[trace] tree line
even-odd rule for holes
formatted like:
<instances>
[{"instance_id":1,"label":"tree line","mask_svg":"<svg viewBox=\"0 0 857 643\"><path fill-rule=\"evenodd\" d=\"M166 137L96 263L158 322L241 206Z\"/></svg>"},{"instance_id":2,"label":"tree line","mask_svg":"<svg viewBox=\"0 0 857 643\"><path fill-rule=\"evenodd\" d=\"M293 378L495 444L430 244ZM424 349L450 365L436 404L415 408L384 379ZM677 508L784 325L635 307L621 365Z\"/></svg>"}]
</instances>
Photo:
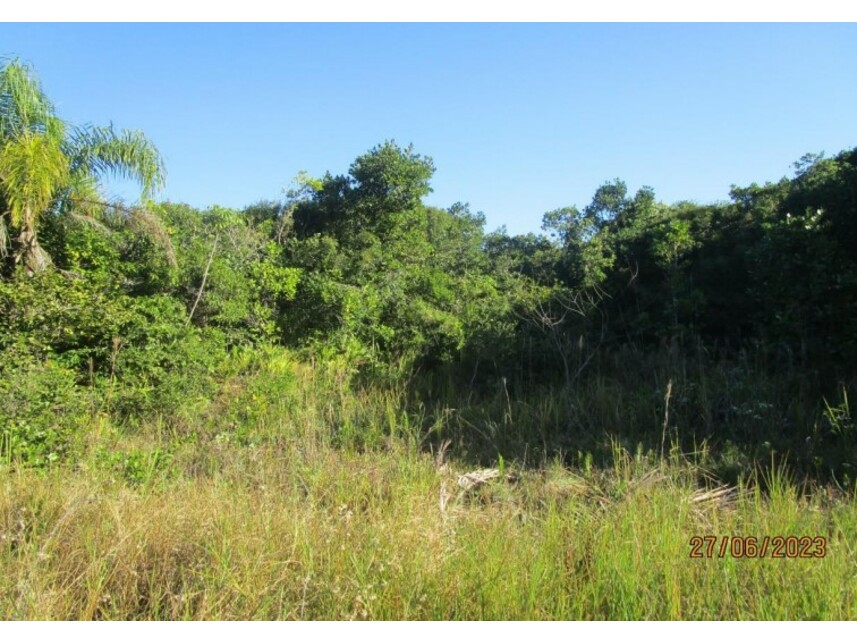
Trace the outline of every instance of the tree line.
<instances>
[{"instance_id":1,"label":"tree line","mask_svg":"<svg viewBox=\"0 0 857 643\"><path fill-rule=\"evenodd\" d=\"M727 201L710 204L660 202L651 187L632 194L619 178L600 185L587 205L563 207L544 214L542 232L519 235L485 231L485 217L461 202L443 209L424 204L435 168L432 159L388 140L357 157L345 173L299 177L280 202L260 202L241 210L154 201L167 176L156 146L141 133L106 127L75 127L61 120L29 67L14 59L0 70L0 392L5 411L4 448L39 460L57 452L46 417L62 409L83 413L83 392L109 402L111 412L129 419L172 407L189 394L206 395L228 355L279 345L347 364L356 375L390 383L443 375L463 391L487 393L497 386L562 390L579 386L612 359L624 353L701 356L720 363L752 356L765 370L792 369L813 381L819 396L853 388L857 355L857 147L832 156L808 155L796 162L794 176L772 183L733 188ZM100 181L112 174L135 179L142 190L139 204L112 203L102 196ZM853 423L846 405L840 428L853 441ZM806 426L782 429L799 443ZM713 423L708 437L716 440L722 424ZM850 445L843 439L834 442L836 454Z\"/></svg>"}]
</instances>

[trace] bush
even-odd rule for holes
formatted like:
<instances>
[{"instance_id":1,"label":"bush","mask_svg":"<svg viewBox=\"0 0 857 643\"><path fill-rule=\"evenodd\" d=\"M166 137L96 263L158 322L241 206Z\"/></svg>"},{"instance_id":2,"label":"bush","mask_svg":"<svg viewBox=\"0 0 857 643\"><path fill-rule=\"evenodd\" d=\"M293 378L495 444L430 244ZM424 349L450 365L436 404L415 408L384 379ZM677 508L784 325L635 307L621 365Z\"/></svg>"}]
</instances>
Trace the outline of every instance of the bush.
<instances>
[{"instance_id":1,"label":"bush","mask_svg":"<svg viewBox=\"0 0 857 643\"><path fill-rule=\"evenodd\" d=\"M61 459L68 455L89 408L88 397L76 384L74 372L49 360L40 363L27 357L24 351L10 349L0 352L0 448L4 461L33 466L44 466Z\"/></svg>"},{"instance_id":2,"label":"bush","mask_svg":"<svg viewBox=\"0 0 857 643\"><path fill-rule=\"evenodd\" d=\"M215 390L215 375L227 356L224 333L217 328L201 329L186 324L186 313L182 304L174 299L161 295L137 298L131 308L130 321L122 328L115 349L115 359L111 370L110 395L110 408L126 419L161 412L177 413L191 405L199 398L208 398Z\"/></svg>"}]
</instances>

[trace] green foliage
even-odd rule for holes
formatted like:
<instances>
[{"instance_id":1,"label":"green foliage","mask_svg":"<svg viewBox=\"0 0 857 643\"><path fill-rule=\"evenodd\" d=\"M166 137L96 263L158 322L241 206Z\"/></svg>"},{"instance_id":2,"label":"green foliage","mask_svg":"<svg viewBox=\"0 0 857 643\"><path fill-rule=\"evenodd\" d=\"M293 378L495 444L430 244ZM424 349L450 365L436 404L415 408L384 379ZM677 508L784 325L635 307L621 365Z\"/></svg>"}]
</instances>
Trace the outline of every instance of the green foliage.
<instances>
[{"instance_id":1,"label":"green foliage","mask_svg":"<svg viewBox=\"0 0 857 643\"><path fill-rule=\"evenodd\" d=\"M373 213L405 211L420 206L420 200L430 192L429 181L435 170L432 160L415 153L412 146L403 149L398 147L394 141L387 141L354 160L349 172L355 183L355 196L360 208Z\"/></svg>"},{"instance_id":2,"label":"green foliage","mask_svg":"<svg viewBox=\"0 0 857 643\"><path fill-rule=\"evenodd\" d=\"M217 207L202 212L184 205L164 204L161 208L161 215L171 233L177 250L179 271L176 288L188 311L193 313L192 322L198 326L216 328L222 331L231 345L251 343L280 336L283 331L280 318L280 309L295 297L301 274L299 269L285 265L282 248L259 231L239 212Z\"/></svg>"},{"instance_id":3,"label":"green foliage","mask_svg":"<svg viewBox=\"0 0 857 643\"><path fill-rule=\"evenodd\" d=\"M671 411L687 435L669 434L682 448L695 449L697 437L720 454L712 468L733 476L774 453L788 452L800 471L840 479L854 463L842 454L854 445L840 406L821 407L843 381L849 388L857 349L855 152L804 158L794 179L733 189L731 202L708 205L658 202L651 187L630 194L621 179L602 184L586 207L563 207L544 214L544 235L484 234L485 217L458 202L446 210L424 205L434 167L431 159L387 141L357 158L345 176L299 177L281 203L261 202L242 211L167 203L146 210L100 205L76 191L96 185L77 178L130 171L147 191L160 184L158 158L142 138L105 129L66 130L60 121L43 120L44 129L26 130L19 100L26 83L2 96L8 161L3 206L11 213L0 233L17 230L43 185L47 200L38 207L39 241L58 269L29 275L9 264L0 283L0 348L43 377L72 378L66 401L94 399L97 408L127 428L157 416L172 432L193 433L194 417L220 408L220 434L243 444L255 443L248 427L290 410L291 374L254 371L229 398L236 408L215 402L246 356L280 345L303 349L307 358L338 367L344 386L376 385L396 389L405 381L426 387L419 413L396 408L391 417L407 417L410 429L443 423L425 409L448 395L449 408L469 408L452 430L464 449L476 434L473 451L480 458L539 442L547 453L604 450L594 438L611 425L635 444L661 445L664 381L677 383ZM341 444L381 444L386 431L374 416L343 418L335 433ZM66 178L41 184L27 168L50 166L39 154L24 163L18 152L60 140L58 160L68 164ZM761 392L770 372L788 367L793 379ZM34 86L30 115L53 112ZM784 401L797 380L803 388L799 413ZM688 366L724 379L715 386L687 373ZM736 369L729 385L724 372L750 355L754 365ZM56 127L58 139L31 141ZM632 383L619 375L624 369L641 379ZM623 365L611 361L616 355L633 356ZM24 399L40 394L14 389ZM616 398L628 408L616 412Z\"/></svg>"},{"instance_id":4,"label":"green foliage","mask_svg":"<svg viewBox=\"0 0 857 643\"><path fill-rule=\"evenodd\" d=\"M155 479L159 476L169 472L172 459L172 454L159 448L149 449L134 448L127 450L119 450L100 448L95 455L95 461L98 467L108 471L132 487L150 487Z\"/></svg>"},{"instance_id":5,"label":"green foliage","mask_svg":"<svg viewBox=\"0 0 857 643\"><path fill-rule=\"evenodd\" d=\"M815 425L807 444L809 451L808 457L812 459L820 478L830 474L846 488L851 487L857 479L857 426L849 403L847 387L842 386L839 395L841 401L837 404L832 404L825 398L820 420Z\"/></svg>"},{"instance_id":6,"label":"green foliage","mask_svg":"<svg viewBox=\"0 0 857 643\"><path fill-rule=\"evenodd\" d=\"M754 260L752 274L753 291L762 305L756 316L757 329L766 340L782 344L805 360L810 357L827 361L852 360L857 354L857 304L853 295L857 286L857 236L853 222L857 216L857 199L854 195L854 186L857 179L857 156L852 150L827 161L818 156L799 164L797 178L781 187L775 207L769 207L760 213L763 236L751 251ZM754 193L749 198L751 208L764 197Z\"/></svg>"},{"instance_id":7,"label":"green foliage","mask_svg":"<svg viewBox=\"0 0 857 643\"><path fill-rule=\"evenodd\" d=\"M485 217L459 202L445 210L423 204L434 169L432 160L388 141L357 158L345 176L300 177L281 203L261 202L242 211L167 203L142 209L99 203L96 179L110 173L138 179L147 197L163 180L160 158L143 136L102 128L70 129L62 123L26 67L10 63L0 74L0 251L16 250L0 277L0 463L20 470L0 487L0 577L43 591L50 601L5 601L15 618L44 603L50 617L210 616L211 604L229 615L285 617L619 617L623 618L852 616L846 596L853 582L851 506L832 499L853 491L857 475L857 433L852 408L857 350L857 150L802 158L793 179L733 189L728 204L660 203L650 187L631 195L619 179L601 185L586 208L562 207L544 215L544 235L484 234ZM829 534L830 557L784 568L791 586L813 591L768 592L764 608L751 600L766 583L784 587L763 565L736 575L734 565L676 567L690 536L705 528L724 533ZM476 464L500 468L494 482L449 493ZM826 482L807 504L786 474ZM713 479L737 485L733 496L699 494ZM661 538L643 565L639 547L653 526ZM288 558L300 568L294 579L271 562ZM88 484L94 504L73 499Z\"/></svg>"},{"instance_id":8,"label":"green foliage","mask_svg":"<svg viewBox=\"0 0 857 643\"><path fill-rule=\"evenodd\" d=\"M326 342L382 362L441 363L453 361L484 321L480 314L498 301L481 247L484 218L458 203L447 211L424 206L420 199L430 191L428 182L434 170L432 161L388 141L355 160L348 177L327 176L307 189L294 208L294 235L284 242L287 263L300 267L306 275L299 285L293 304L284 308L284 327L289 340L308 345Z\"/></svg>"},{"instance_id":9,"label":"green foliage","mask_svg":"<svg viewBox=\"0 0 857 643\"><path fill-rule=\"evenodd\" d=\"M52 271L28 277L19 272L13 279L0 283L0 348L21 347L38 360L52 358L62 365L77 371L82 380L88 372L107 372L110 363L113 338L121 334L121 328L129 322L128 300L114 290L101 287L98 283L81 278L70 278Z\"/></svg>"},{"instance_id":10,"label":"green foliage","mask_svg":"<svg viewBox=\"0 0 857 643\"><path fill-rule=\"evenodd\" d=\"M361 156L351 165L348 176L334 176L327 174L321 181L305 183L312 195L294 211L295 230L301 238L320 233L332 236L341 242L351 235L366 231L383 238L396 227L407 226L411 214L419 214L421 198L430 192L429 181L434 172L434 166L430 158L423 158L409 147L402 149L392 141L387 141Z\"/></svg>"},{"instance_id":11,"label":"green foliage","mask_svg":"<svg viewBox=\"0 0 857 643\"><path fill-rule=\"evenodd\" d=\"M153 144L141 132L115 131L114 126L73 128L67 125L55 115L53 107L31 69L17 60L10 60L0 68L0 218L8 216L11 227L18 230L14 262L25 266L30 273L42 272L52 263L50 256L43 250L37 238L40 221L49 214L97 220L93 213L100 214L105 205L99 191L99 182L105 175L114 174L137 181L142 186L142 199L150 198L164 183L163 161ZM155 238L165 240L158 222L141 210L128 210L132 221L142 225ZM9 233L3 221L2 253L5 257Z\"/></svg>"},{"instance_id":12,"label":"green foliage","mask_svg":"<svg viewBox=\"0 0 857 643\"><path fill-rule=\"evenodd\" d=\"M50 360L37 361L24 351L8 348L0 351L0 452L1 462L35 466L44 466L58 461L69 455L82 430L86 427L85 419L90 409L86 395L78 388L72 371Z\"/></svg>"},{"instance_id":13,"label":"green foliage","mask_svg":"<svg viewBox=\"0 0 857 643\"><path fill-rule=\"evenodd\" d=\"M215 329L202 331L187 325L187 314L181 302L165 295L131 297L83 278L69 278L52 271L28 277L19 274L15 280L0 283L0 349L15 350L35 361L48 360L65 369L79 382L98 385L105 393L108 406L126 417L158 410L177 410L211 389L213 375L226 354L224 335Z\"/></svg>"},{"instance_id":14,"label":"green foliage","mask_svg":"<svg viewBox=\"0 0 857 643\"><path fill-rule=\"evenodd\" d=\"M181 303L167 296L154 296L135 299L129 311L130 317L112 345L111 381L108 385L109 407L124 418L145 417L154 413L176 413L185 410L192 412L196 405L207 399L216 388L216 375L227 356L225 337L218 329L197 329L186 324L186 313Z\"/></svg>"}]
</instances>

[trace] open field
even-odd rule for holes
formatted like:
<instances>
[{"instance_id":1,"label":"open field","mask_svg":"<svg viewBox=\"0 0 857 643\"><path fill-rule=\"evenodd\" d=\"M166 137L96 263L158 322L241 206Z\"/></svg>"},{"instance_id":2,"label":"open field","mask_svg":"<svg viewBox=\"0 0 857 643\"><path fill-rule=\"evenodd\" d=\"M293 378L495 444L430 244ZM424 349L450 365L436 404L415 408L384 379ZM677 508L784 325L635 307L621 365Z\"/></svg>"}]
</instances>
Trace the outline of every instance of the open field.
<instances>
[{"instance_id":1,"label":"open field","mask_svg":"<svg viewBox=\"0 0 857 643\"><path fill-rule=\"evenodd\" d=\"M527 61L513 39L474 37L473 64L482 70L489 41L512 53L525 81L513 94L561 108L552 118L540 108L506 141L508 101L448 89L446 79L426 93L417 65L357 91L372 103L355 110L344 79L375 78L385 38L363 36L324 72L312 53L330 49L320 37L297 49L292 72L280 36L259 56L261 24L245 49L227 33L180 57L215 65L208 74L179 72L173 63L125 63L121 74L92 68L91 60L120 60L131 40L158 52L186 39L174 33L126 38L84 62L65 50L46 78L58 84L56 104L27 59L0 56L0 619L613 619L854 619L857 615L857 288L857 148L847 134L855 119L839 89L826 99L812 86L846 64L857 38L828 26L798 35L800 65L782 63L782 47L752 45L785 65L781 75L733 50L738 33L657 56L660 65L691 64L673 79L681 97L663 99L663 68L630 75L622 63L567 100L608 116L605 138L552 90L578 86L562 76L582 62L621 50L642 60L626 25L610 47L598 35L597 55ZM435 160L388 137L343 166L322 171L321 152L337 162L369 133L421 133L388 114L373 128L363 122L383 104L420 121L398 96L404 78L414 78L426 122L443 123L434 135L457 196L434 194ZM133 87L157 89L149 101L123 97L128 108L175 120L163 154L125 111L122 127L103 117L121 80L133 77ZM760 182L742 178L744 160L767 148L777 164L809 141L851 144L836 154L805 153L779 181L777 165L756 166ZM183 191L167 193L166 158L182 158L181 148L206 163L193 162L204 208L181 202ZM564 121L581 123L597 148L616 135L610 161L633 178L591 183L605 169L575 134L563 146L557 128ZM689 169L710 175L717 153L730 181L728 195L693 200ZM645 177L657 168L655 113L665 115L664 131L687 141L714 137L691 150L664 141L660 178L673 186L658 194ZM695 48L753 73L745 88L730 71L718 85L688 51ZM762 99L760 111L727 142L721 120L747 106L750 86ZM86 78L80 93L103 125L66 120L59 107L80 115L67 91ZM682 129L674 116L709 105L711 92L728 100ZM251 186L264 197L238 209L216 199ZM309 157L299 163L282 123L297 123ZM483 125L483 143L448 133L453 122ZM424 39L427 70L444 59L443 38ZM490 201L469 203L474 168L486 181ZM617 125L626 111L639 117L637 145ZM489 232L489 202L516 217ZM187 125L217 112L224 106L208 138ZM788 83L787 100L775 100L760 76ZM248 120L224 97L223 78L251 112ZM548 72L541 100L526 89L538 71ZM419 38L389 50L390 61L406 60ZM484 125L484 109L506 113L499 129ZM449 66L464 70L462 89L478 78L452 54ZM116 178L135 191L130 199L111 195ZM700 79L705 98L685 93L691 76ZM531 32L533 51L546 51L550 40ZM573 196L587 182L595 188L588 202ZM82 44L102 38L65 36L57 42ZM539 140L559 154L553 161L536 149ZM452 111L476 106L483 111L455 119ZM337 91L317 104L315 86ZM648 108L636 93L657 88ZM798 107L791 126L782 118L791 103ZM830 124L832 138L819 138L818 123ZM248 60L230 74L221 63ZM808 96L817 113L791 99ZM364 60L356 52L368 42L373 52ZM776 128L757 140L764 122ZM844 109L839 126L830 106Z\"/></svg>"},{"instance_id":2,"label":"open field","mask_svg":"<svg viewBox=\"0 0 857 643\"><path fill-rule=\"evenodd\" d=\"M258 405L264 412L225 432L205 432L218 421L203 412L196 421L146 424L134 432L116 430L105 418L94 419L76 464L39 471L4 469L0 478L0 616L6 619L852 619L857 613L857 501L832 487L798 486L777 466L759 486L750 481L719 494L690 456L631 453L615 444L611 464L570 468L556 460L532 464L500 462L488 481L459 479L476 467L435 446L419 448L410 434L391 435L389 423L405 424L389 391L335 392L336 374L326 380L299 363L281 362L267 376L291 379L291 393ZM793 536L824 537L825 550L813 549L811 558L773 558L773 549L754 559L718 554L724 536ZM365 428L383 422L386 439L371 447L335 442L336 428L360 421ZM692 536L718 536L711 558L690 559ZM214 414L228 425L226 409Z\"/></svg>"}]
</instances>

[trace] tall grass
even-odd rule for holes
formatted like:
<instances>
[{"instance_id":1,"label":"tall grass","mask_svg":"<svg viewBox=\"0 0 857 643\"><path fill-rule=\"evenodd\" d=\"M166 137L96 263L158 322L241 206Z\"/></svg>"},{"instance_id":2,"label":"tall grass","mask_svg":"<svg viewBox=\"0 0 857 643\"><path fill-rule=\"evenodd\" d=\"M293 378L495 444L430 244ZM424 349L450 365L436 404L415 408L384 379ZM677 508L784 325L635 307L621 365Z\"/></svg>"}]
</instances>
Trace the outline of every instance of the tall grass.
<instances>
[{"instance_id":1,"label":"tall grass","mask_svg":"<svg viewBox=\"0 0 857 643\"><path fill-rule=\"evenodd\" d=\"M661 381L645 404L622 397L621 382L601 376L581 390L532 398L505 391L470 407L417 400L417 391L353 384L340 368L306 364L280 352L235 373L195 415L176 413L127 430L98 414L78 445L76 462L42 471L6 467L0 474L0 616L7 619L845 619L857 618L857 501L835 486L805 485L780 458L724 489L711 476L705 444L693 454L684 449L672 423L665 451L605 437L603 455L575 454L575 463L545 447L557 423L586 420L619 430L631 408L661 433L665 408ZM824 558L796 559L691 558L690 538L697 536L815 536L827 538ZM459 478L482 464L498 466L485 482L468 486ZM682 421L682 379L676 376L673 421ZM476 458L471 435L485 434ZM527 450L505 448L526 440ZM571 450L580 435L565 437ZM585 393L593 405L580 408Z\"/></svg>"}]
</instances>

